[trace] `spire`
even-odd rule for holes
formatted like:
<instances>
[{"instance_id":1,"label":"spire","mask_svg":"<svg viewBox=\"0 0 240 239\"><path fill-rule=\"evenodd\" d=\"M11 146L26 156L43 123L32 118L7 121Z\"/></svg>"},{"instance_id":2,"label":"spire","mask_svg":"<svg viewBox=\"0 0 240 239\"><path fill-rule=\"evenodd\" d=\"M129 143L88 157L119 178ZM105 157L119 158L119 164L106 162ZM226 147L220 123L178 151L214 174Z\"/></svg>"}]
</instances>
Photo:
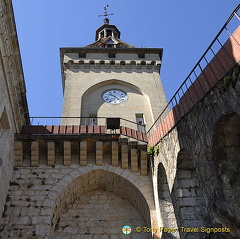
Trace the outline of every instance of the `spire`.
<instances>
[{"instance_id":1,"label":"spire","mask_svg":"<svg viewBox=\"0 0 240 239\"><path fill-rule=\"evenodd\" d=\"M106 5L104 8L104 15L98 15L98 17L102 16L106 17L104 19L104 24L107 25L109 24L109 17L107 17L114 14L109 14L107 13L107 9L109 6L110 5Z\"/></svg>"}]
</instances>

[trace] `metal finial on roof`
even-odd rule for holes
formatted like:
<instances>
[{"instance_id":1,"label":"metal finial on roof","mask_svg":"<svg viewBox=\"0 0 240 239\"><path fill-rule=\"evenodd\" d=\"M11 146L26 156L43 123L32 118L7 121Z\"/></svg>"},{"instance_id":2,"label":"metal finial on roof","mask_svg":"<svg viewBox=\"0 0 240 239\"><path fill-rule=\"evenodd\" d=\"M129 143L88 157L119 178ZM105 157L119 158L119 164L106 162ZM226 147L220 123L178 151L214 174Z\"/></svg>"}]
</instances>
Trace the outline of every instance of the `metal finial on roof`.
<instances>
[{"instance_id":1,"label":"metal finial on roof","mask_svg":"<svg viewBox=\"0 0 240 239\"><path fill-rule=\"evenodd\" d=\"M104 19L104 24L109 24L109 17L107 16L113 15L115 14L109 14L107 13L107 9L109 6L110 5L106 5L104 8L104 15L98 15L98 17L102 16L106 17Z\"/></svg>"}]
</instances>

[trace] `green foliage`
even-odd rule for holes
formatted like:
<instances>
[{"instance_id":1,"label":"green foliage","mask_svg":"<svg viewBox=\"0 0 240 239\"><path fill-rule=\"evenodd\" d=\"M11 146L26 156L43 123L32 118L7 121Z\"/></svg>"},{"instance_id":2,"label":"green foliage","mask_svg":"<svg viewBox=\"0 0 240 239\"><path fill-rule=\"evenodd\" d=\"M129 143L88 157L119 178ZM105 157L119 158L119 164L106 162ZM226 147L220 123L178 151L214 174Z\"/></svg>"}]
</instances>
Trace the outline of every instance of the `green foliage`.
<instances>
[{"instance_id":1,"label":"green foliage","mask_svg":"<svg viewBox=\"0 0 240 239\"><path fill-rule=\"evenodd\" d=\"M159 153L159 146L148 146L147 149L147 154L151 155L152 156L157 156Z\"/></svg>"},{"instance_id":2,"label":"green foliage","mask_svg":"<svg viewBox=\"0 0 240 239\"><path fill-rule=\"evenodd\" d=\"M225 77L224 77L223 81L223 85L226 89L229 84L231 80L231 76L227 76Z\"/></svg>"}]
</instances>

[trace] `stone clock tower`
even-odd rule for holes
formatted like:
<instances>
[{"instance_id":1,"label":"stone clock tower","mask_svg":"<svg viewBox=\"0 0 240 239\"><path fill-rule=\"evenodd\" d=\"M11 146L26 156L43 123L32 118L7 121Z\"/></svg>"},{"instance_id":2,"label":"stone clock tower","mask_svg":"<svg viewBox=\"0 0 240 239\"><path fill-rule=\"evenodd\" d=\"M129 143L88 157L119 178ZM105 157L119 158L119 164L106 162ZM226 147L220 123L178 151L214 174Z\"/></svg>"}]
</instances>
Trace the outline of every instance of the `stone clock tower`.
<instances>
[{"instance_id":1,"label":"stone clock tower","mask_svg":"<svg viewBox=\"0 0 240 239\"><path fill-rule=\"evenodd\" d=\"M109 24L109 19L105 18L104 24L96 32L95 42L84 47L60 48L63 83L64 99L62 117L90 117L94 120L88 119L80 124L101 124L101 117L120 117L128 120L146 125L146 130L148 130L159 115L166 104L165 96L160 78L159 72L161 64L162 52L162 48L138 48L124 42L120 38L121 34L117 27Z\"/></svg>"}]
</instances>

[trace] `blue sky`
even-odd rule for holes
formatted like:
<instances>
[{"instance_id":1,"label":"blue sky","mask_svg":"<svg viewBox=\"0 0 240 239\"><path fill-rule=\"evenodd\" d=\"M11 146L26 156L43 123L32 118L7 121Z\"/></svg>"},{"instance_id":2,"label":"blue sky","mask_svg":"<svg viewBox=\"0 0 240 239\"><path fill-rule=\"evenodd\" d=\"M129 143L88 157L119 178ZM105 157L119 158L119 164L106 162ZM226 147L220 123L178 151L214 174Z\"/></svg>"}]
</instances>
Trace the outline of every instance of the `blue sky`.
<instances>
[{"instance_id":1,"label":"blue sky","mask_svg":"<svg viewBox=\"0 0 240 239\"><path fill-rule=\"evenodd\" d=\"M30 116L61 116L62 102L63 98L59 51L59 47L80 47L94 42L96 29L103 25L103 19L97 16L103 13L103 7L109 4L108 13L115 13L110 18L110 23L117 26L121 33L122 40L137 47L150 47L163 48L163 57L160 75L168 99L170 99L214 38L237 5L238 0L203 0L199 1L187 0L144 0L123 0L119 1L113 0L84 1L78 0L13 0L13 4L23 66L27 90L27 94Z\"/></svg>"}]
</instances>

